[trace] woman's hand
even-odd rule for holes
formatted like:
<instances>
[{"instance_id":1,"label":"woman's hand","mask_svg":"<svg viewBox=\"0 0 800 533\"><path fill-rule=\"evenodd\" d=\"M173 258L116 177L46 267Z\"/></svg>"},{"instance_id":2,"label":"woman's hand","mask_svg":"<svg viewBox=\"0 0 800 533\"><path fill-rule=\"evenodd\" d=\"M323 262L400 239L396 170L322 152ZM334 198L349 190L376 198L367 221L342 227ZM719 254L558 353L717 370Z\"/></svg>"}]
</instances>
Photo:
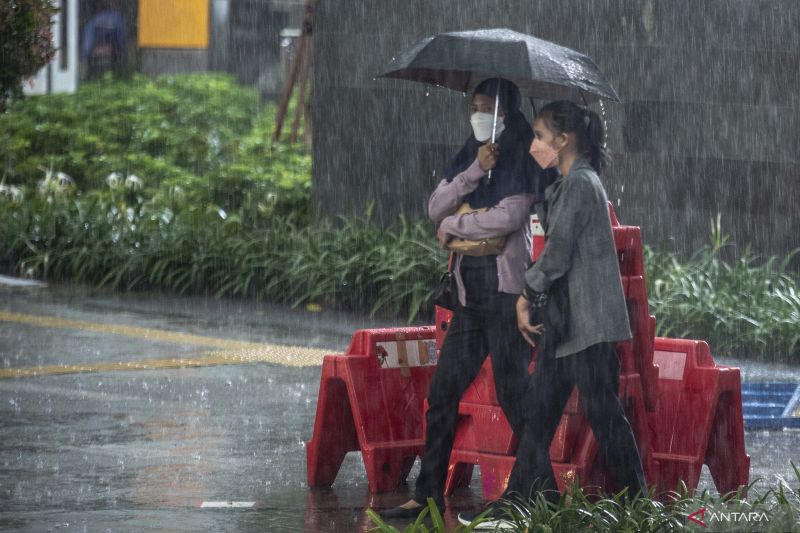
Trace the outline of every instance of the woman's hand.
<instances>
[{"instance_id":1,"label":"woman's hand","mask_svg":"<svg viewBox=\"0 0 800 533\"><path fill-rule=\"evenodd\" d=\"M452 238L453 237L442 230L440 228L437 232L437 239L439 243L440 248L444 249Z\"/></svg>"},{"instance_id":2,"label":"woman's hand","mask_svg":"<svg viewBox=\"0 0 800 533\"><path fill-rule=\"evenodd\" d=\"M477 158L481 169L485 172L493 169L496 165L500 149L497 143L487 143L479 147Z\"/></svg>"},{"instance_id":3,"label":"woman's hand","mask_svg":"<svg viewBox=\"0 0 800 533\"><path fill-rule=\"evenodd\" d=\"M540 324L533 326L530 322L530 302L523 296L521 294L516 304L516 311L519 331L531 346L535 348L536 344L532 339L532 335L541 335L544 331L544 325Z\"/></svg>"}]
</instances>

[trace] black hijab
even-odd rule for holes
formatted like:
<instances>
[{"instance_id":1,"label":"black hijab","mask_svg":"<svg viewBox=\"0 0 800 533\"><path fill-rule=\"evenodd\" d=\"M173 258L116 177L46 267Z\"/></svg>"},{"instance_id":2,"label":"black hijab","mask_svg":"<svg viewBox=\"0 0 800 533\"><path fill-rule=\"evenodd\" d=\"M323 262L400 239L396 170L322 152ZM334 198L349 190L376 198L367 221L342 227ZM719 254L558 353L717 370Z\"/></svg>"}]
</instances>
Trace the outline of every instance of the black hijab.
<instances>
[{"instance_id":1,"label":"black hijab","mask_svg":"<svg viewBox=\"0 0 800 533\"><path fill-rule=\"evenodd\" d=\"M555 172L544 172L528 153L533 137L533 130L520 110L521 100L518 88L510 80L500 80L499 100L506 114L504 119L505 129L496 140L500 147L500 154L496 166L493 170L491 182L484 176L477 188L464 198L473 209L495 206L500 200L510 196L527 193L543 197L544 188L555 180ZM444 177L449 183L457 175L465 170L473 163L477 156L478 148L482 145L472 133L457 154L453 158L445 169ZM498 79L492 78L486 80L477 86L473 94L483 94L494 100L498 90ZM538 197L535 202L541 201Z\"/></svg>"}]
</instances>

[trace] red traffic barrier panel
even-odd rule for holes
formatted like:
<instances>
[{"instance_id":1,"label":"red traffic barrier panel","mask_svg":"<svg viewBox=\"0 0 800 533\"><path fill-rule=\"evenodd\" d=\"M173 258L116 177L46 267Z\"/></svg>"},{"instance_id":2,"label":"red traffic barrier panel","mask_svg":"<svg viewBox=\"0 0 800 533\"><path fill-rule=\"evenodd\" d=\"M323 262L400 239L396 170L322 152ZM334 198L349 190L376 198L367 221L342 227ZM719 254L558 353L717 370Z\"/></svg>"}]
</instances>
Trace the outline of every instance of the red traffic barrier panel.
<instances>
[{"instance_id":1,"label":"red traffic barrier panel","mask_svg":"<svg viewBox=\"0 0 800 533\"><path fill-rule=\"evenodd\" d=\"M447 309L435 305L435 333L436 349L441 350L447 330L452 320L453 312Z\"/></svg>"},{"instance_id":2,"label":"red traffic barrier panel","mask_svg":"<svg viewBox=\"0 0 800 533\"><path fill-rule=\"evenodd\" d=\"M644 390L638 373L623 371L620 380L620 397L637 441L648 485L657 487L660 495L677 490L681 481L691 490L696 489L703 463L707 465L719 493L730 492L748 484L750 459L745 450L740 373L738 368L715 365L706 342L692 340L655 338L654 357L659 373L657 411L649 412L645 407ZM474 465L480 465L484 499L495 499L502 494L514 461L513 455L503 453L503 447L514 439L498 406L482 406L485 410L497 409L492 426L477 424L475 418L458 429L474 433L454 448L446 493L468 482ZM580 409L577 392L573 391L551 446L551 458L560 490L576 481L585 487L600 487L607 491L615 489L610 476L597 452L599 447ZM485 449L499 437L473 444L489 429L505 438L491 450ZM476 407L460 408L460 413L473 413Z\"/></svg>"},{"instance_id":3,"label":"red traffic barrier panel","mask_svg":"<svg viewBox=\"0 0 800 533\"><path fill-rule=\"evenodd\" d=\"M411 328L361 330L356 332L346 353L342 355L329 355L324 357L313 436L307 444L307 480L310 487L328 486L333 483L347 452L361 451L371 492L391 491L406 479L416 457L424 452L424 403L436 363L435 331L433 327Z\"/></svg>"},{"instance_id":4,"label":"red traffic barrier panel","mask_svg":"<svg viewBox=\"0 0 800 533\"><path fill-rule=\"evenodd\" d=\"M651 424L656 430L653 455L660 468L660 491L676 491L681 480L690 489L696 489L703 463L707 465L719 493L726 493L748 484L750 459L745 452L740 373L738 368L715 365L706 342L694 340L655 338L654 359L659 368L659 398L658 409L651 417Z\"/></svg>"},{"instance_id":5,"label":"red traffic barrier panel","mask_svg":"<svg viewBox=\"0 0 800 533\"><path fill-rule=\"evenodd\" d=\"M475 465L480 467L482 488L485 500L496 499L504 491L514 460L517 442L499 405L478 404L462 400L459 406L460 418L450 462L445 494L451 494L456 488L468 485ZM609 491L616 488L604 468L597 468L597 453L599 448L587 420L581 411L577 390L573 390L551 444L550 455L559 488L563 490L576 481L586 486L599 486ZM657 483L658 465L651 458L652 429L648 424L640 379L636 373L621 376L619 390L620 398L632 427L642 458L648 483ZM485 365L481 372L484 376L486 389L493 387L490 366Z\"/></svg>"},{"instance_id":6,"label":"red traffic barrier panel","mask_svg":"<svg viewBox=\"0 0 800 533\"><path fill-rule=\"evenodd\" d=\"M621 276L645 276L643 253L640 228L635 226L628 226L612 225L615 244L619 262Z\"/></svg>"},{"instance_id":7,"label":"red traffic barrier panel","mask_svg":"<svg viewBox=\"0 0 800 533\"><path fill-rule=\"evenodd\" d=\"M647 411L653 412L656 408L658 397L658 369L653 360L653 345L655 337L655 317L649 314L649 305L645 280L643 275L622 276L623 291L625 298L632 335L631 339L618 344L618 352L620 356L621 371L622 375L637 374L641 382L644 403Z\"/></svg>"}]
</instances>

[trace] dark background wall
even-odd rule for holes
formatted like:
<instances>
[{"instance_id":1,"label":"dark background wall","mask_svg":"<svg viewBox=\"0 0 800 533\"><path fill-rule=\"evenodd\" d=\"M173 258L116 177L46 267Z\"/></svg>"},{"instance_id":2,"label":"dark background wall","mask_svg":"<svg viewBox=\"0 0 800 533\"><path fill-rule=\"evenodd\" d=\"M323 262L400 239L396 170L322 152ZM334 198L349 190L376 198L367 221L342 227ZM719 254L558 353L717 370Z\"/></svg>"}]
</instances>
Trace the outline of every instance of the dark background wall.
<instances>
[{"instance_id":1,"label":"dark background wall","mask_svg":"<svg viewBox=\"0 0 800 533\"><path fill-rule=\"evenodd\" d=\"M303 0L211 0L211 42L210 49L212 69L234 73L241 83L254 85L267 97L277 97L284 82L281 61L281 31L288 28L299 28L303 11Z\"/></svg>"},{"instance_id":2,"label":"dark background wall","mask_svg":"<svg viewBox=\"0 0 800 533\"><path fill-rule=\"evenodd\" d=\"M369 2L325 0L318 3L314 29L314 150L313 197L324 214L363 212L369 202L375 202L374 218L388 225L401 213L419 219L448 159L468 135L467 98L453 92L395 80L373 79L377 72L398 51L433 33L488 27L508 27L587 52L607 74L625 103L606 105L610 147L615 158L603 181L623 223L642 226L645 241L687 253L707 242L711 220L720 213L723 227L739 250L750 244L762 253L783 254L800 245L800 170L797 163L800 150L800 3L795 0L553 0L412 0Z\"/></svg>"}]
</instances>

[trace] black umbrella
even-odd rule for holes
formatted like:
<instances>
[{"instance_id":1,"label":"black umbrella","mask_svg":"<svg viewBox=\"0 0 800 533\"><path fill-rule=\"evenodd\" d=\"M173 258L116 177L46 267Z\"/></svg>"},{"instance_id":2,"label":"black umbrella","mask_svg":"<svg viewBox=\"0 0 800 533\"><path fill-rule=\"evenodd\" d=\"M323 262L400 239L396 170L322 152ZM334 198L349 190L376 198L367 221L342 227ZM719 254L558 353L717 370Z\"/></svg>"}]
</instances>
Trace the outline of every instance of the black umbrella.
<instances>
[{"instance_id":1,"label":"black umbrella","mask_svg":"<svg viewBox=\"0 0 800 533\"><path fill-rule=\"evenodd\" d=\"M398 55L384 68L379 76L421 82L468 93L486 78L505 78L515 83L523 95L546 100L565 99L584 104L603 98L619 102L621 100L590 57L569 48L508 29L499 28L445 33L426 38Z\"/></svg>"}]
</instances>

